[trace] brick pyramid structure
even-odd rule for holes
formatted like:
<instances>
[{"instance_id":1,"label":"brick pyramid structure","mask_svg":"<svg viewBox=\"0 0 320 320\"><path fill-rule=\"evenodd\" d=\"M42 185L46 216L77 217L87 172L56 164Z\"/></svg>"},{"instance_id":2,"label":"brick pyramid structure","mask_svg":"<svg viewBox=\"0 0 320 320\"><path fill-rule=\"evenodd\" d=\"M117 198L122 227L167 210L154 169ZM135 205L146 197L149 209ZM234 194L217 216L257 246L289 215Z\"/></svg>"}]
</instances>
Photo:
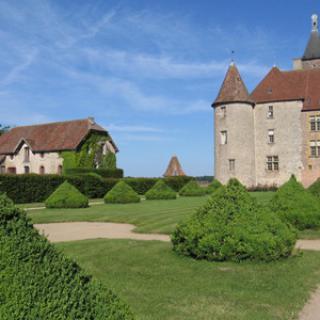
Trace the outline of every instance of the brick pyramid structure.
<instances>
[{"instance_id":1,"label":"brick pyramid structure","mask_svg":"<svg viewBox=\"0 0 320 320\"><path fill-rule=\"evenodd\" d=\"M185 172L183 170L177 157L178 156L173 156L170 161L168 166L164 174L165 177L176 176L186 176Z\"/></svg>"}]
</instances>

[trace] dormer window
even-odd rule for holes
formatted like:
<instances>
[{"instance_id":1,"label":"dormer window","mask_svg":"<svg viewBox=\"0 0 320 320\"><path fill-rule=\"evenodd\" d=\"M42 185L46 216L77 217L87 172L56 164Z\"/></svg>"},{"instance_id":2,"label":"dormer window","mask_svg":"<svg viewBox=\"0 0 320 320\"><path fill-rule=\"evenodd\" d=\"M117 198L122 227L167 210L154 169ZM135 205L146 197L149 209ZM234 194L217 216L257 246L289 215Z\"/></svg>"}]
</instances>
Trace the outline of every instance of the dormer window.
<instances>
[{"instance_id":1,"label":"dormer window","mask_svg":"<svg viewBox=\"0 0 320 320\"><path fill-rule=\"evenodd\" d=\"M272 94L272 88L270 86L267 90L268 95L269 94Z\"/></svg>"},{"instance_id":2,"label":"dormer window","mask_svg":"<svg viewBox=\"0 0 320 320\"><path fill-rule=\"evenodd\" d=\"M274 115L274 110L272 105L268 106L267 118L269 119L273 119Z\"/></svg>"}]
</instances>

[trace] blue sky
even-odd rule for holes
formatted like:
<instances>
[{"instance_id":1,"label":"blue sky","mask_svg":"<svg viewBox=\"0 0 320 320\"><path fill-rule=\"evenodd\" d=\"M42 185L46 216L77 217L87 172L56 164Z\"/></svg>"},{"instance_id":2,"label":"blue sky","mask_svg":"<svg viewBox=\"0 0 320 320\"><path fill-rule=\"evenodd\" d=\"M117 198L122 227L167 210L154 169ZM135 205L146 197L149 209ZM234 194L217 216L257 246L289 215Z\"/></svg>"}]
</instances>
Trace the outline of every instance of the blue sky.
<instances>
[{"instance_id":1,"label":"blue sky","mask_svg":"<svg viewBox=\"0 0 320 320\"><path fill-rule=\"evenodd\" d=\"M158 176L162 175L171 156L177 154L186 173L192 175L213 175L213 112L210 106L218 91L230 61L231 51L235 51L235 60L250 91L274 64L283 69L291 69L291 59L302 55L311 30L310 17L312 13L320 13L320 1L305 0L285 1L236 1L176 0L142 1L137 0L117 1L14 0L0 2L0 100L1 124L18 125L84 118L93 115L97 122L108 129L119 147L118 162L128 176Z\"/></svg>"}]
</instances>

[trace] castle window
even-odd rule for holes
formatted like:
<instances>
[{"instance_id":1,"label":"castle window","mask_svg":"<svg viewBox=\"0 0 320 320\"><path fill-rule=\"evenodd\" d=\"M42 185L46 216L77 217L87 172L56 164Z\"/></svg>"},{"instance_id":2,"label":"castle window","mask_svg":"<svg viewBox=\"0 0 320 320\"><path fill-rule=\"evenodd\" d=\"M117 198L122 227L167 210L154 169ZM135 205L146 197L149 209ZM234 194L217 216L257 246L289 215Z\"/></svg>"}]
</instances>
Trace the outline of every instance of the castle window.
<instances>
[{"instance_id":1,"label":"castle window","mask_svg":"<svg viewBox=\"0 0 320 320\"><path fill-rule=\"evenodd\" d=\"M273 107L271 104L269 107L268 105L268 110L267 117L268 119L272 119L274 116L274 112Z\"/></svg>"},{"instance_id":2,"label":"castle window","mask_svg":"<svg viewBox=\"0 0 320 320\"><path fill-rule=\"evenodd\" d=\"M6 167L2 165L0 168L0 172L1 174L5 174L6 172Z\"/></svg>"},{"instance_id":3,"label":"castle window","mask_svg":"<svg viewBox=\"0 0 320 320\"><path fill-rule=\"evenodd\" d=\"M229 171L235 171L235 159L229 159Z\"/></svg>"},{"instance_id":4,"label":"castle window","mask_svg":"<svg viewBox=\"0 0 320 320\"><path fill-rule=\"evenodd\" d=\"M311 116L310 119L310 127L311 131L320 131L320 116Z\"/></svg>"},{"instance_id":5,"label":"castle window","mask_svg":"<svg viewBox=\"0 0 320 320\"><path fill-rule=\"evenodd\" d=\"M274 135L274 129L269 129L268 132L268 143L273 144L275 142Z\"/></svg>"},{"instance_id":6,"label":"castle window","mask_svg":"<svg viewBox=\"0 0 320 320\"><path fill-rule=\"evenodd\" d=\"M29 174L30 172L30 167L29 166L25 166L24 168L24 172L25 174Z\"/></svg>"},{"instance_id":7,"label":"castle window","mask_svg":"<svg viewBox=\"0 0 320 320\"><path fill-rule=\"evenodd\" d=\"M320 157L320 141L310 141L310 157L315 158Z\"/></svg>"},{"instance_id":8,"label":"castle window","mask_svg":"<svg viewBox=\"0 0 320 320\"><path fill-rule=\"evenodd\" d=\"M221 131L221 144L223 144L223 145L227 144L227 131Z\"/></svg>"},{"instance_id":9,"label":"castle window","mask_svg":"<svg viewBox=\"0 0 320 320\"><path fill-rule=\"evenodd\" d=\"M279 169L279 157L277 156L267 156L267 170L270 171L278 171Z\"/></svg>"},{"instance_id":10,"label":"castle window","mask_svg":"<svg viewBox=\"0 0 320 320\"><path fill-rule=\"evenodd\" d=\"M226 106L221 106L221 111L222 117L226 117Z\"/></svg>"}]
</instances>

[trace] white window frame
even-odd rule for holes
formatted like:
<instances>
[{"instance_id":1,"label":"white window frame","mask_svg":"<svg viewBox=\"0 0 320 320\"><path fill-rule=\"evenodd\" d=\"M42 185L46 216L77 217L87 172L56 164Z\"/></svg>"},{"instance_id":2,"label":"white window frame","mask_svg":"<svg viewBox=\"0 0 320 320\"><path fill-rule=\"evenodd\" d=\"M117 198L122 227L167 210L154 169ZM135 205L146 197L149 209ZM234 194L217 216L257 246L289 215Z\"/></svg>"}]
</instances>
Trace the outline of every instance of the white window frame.
<instances>
[{"instance_id":1,"label":"white window frame","mask_svg":"<svg viewBox=\"0 0 320 320\"><path fill-rule=\"evenodd\" d=\"M274 144L275 142L275 136L274 131L276 130L272 129L268 129L268 143L270 144Z\"/></svg>"},{"instance_id":2,"label":"white window frame","mask_svg":"<svg viewBox=\"0 0 320 320\"><path fill-rule=\"evenodd\" d=\"M266 165L267 171L272 172L278 172L279 170L279 156L275 155L269 155L267 156Z\"/></svg>"}]
</instances>

